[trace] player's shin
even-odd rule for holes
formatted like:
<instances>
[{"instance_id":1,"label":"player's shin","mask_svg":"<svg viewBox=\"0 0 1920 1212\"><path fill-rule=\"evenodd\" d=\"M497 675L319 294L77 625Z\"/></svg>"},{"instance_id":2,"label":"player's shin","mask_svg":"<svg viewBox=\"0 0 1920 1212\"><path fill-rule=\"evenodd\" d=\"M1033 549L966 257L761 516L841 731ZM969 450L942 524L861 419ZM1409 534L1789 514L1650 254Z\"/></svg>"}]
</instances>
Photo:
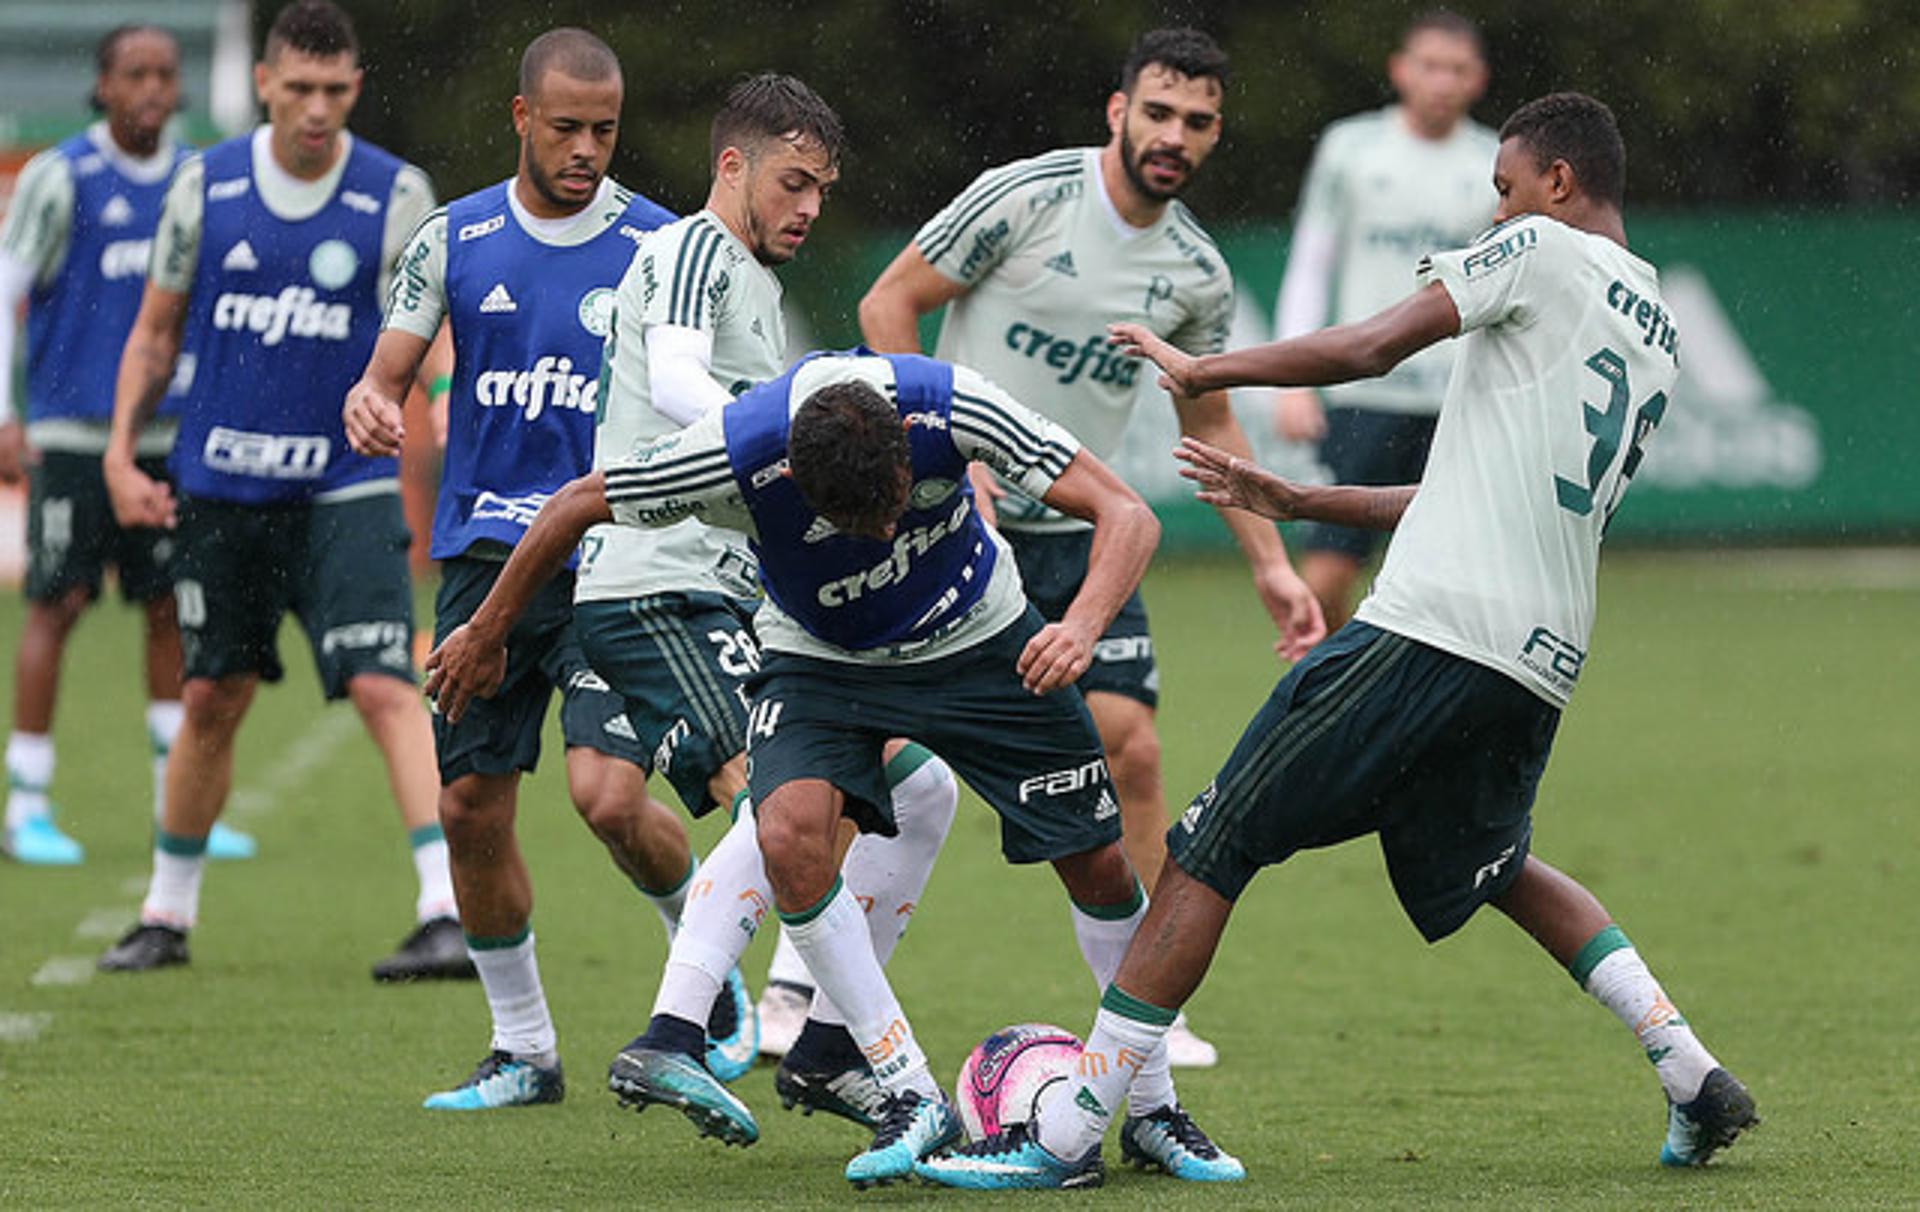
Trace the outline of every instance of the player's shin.
<instances>
[{"instance_id":1,"label":"player's shin","mask_svg":"<svg viewBox=\"0 0 1920 1212\"><path fill-rule=\"evenodd\" d=\"M1685 1019L1664 992L1621 929L1609 924L1583 946L1568 969L1578 985L1611 1011L1635 1034L1672 1102L1683 1104L1693 1100L1717 1062L1698 1040Z\"/></svg>"},{"instance_id":2,"label":"player's shin","mask_svg":"<svg viewBox=\"0 0 1920 1212\"><path fill-rule=\"evenodd\" d=\"M1112 906L1087 906L1073 902L1072 913L1076 939L1099 989L1108 989L1146 912L1149 901L1137 883L1132 901ZM1140 1063L1128 1092L1129 1113L1140 1116L1162 1107L1177 1103L1166 1047L1158 1047Z\"/></svg>"},{"instance_id":3,"label":"player's shin","mask_svg":"<svg viewBox=\"0 0 1920 1212\"><path fill-rule=\"evenodd\" d=\"M704 1039L699 1034L728 975L752 939L772 903L772 893L759 852L751 808L743 807L738 819L701 864L688 889L653 1010L656 1025L664 1015L692 1026L688 1041Z\"/></svg>"}]
</instances>

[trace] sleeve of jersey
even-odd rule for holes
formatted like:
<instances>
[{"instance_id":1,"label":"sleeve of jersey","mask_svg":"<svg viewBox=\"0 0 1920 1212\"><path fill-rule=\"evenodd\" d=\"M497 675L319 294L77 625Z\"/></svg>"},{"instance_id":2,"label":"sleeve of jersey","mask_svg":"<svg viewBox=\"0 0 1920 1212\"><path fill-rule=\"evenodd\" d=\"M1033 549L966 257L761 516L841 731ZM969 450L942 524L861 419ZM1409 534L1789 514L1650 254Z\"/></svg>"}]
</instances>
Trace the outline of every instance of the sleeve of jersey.
<instances>
[{"instance_id":1,"label":"sleeve of jersey","mask_svg":"<svg viewBox=\"0 0 1920 1212\"><path fill-rule=\"evenodd\" d=\"M161 289L184 294L190 291L197 264L204 212L204 163L196 156L183 162L168 188L151 249L148 279L150 284Z\"/></svg>"},{"instance_id":2,"label":"sleeve of jersey","mask_svg":"<svg viewBox=\"0 0 1920 1212\"><path fill-rule=\"evenodd\" d=\"M606 500L615 522L627 526L653 528L665 527L692 516L715 524L744 529L748 519L727 453L720 412L715 411L681 432L668 434L638 447L629 455L609 462L604 469Z\"/></svg>"},{"instance_id":3,"label":"sleeve of jersey","mask_svg":"<svg viewBox=\"0 0 1920 1212\"><path fill-rule=\"evenodd\" d=\"M1459 313L1461 334L1527 317L1530 284L1536 279L1543 237L1551 237L1546 223L1536 218L1522 218L1494 228L1468 248L1430 255L1420 263L1416 276L1421 287L1436 281L1446 289Z\"/></svg>"},{"instance_id":4,"label":"sleeve of jersey","mask_svg":"<svg viewBox=\"0 0 1920 1212\"><path fill-rule=\"evenodd\" d=\"M66 159L56 150L45 151L31 159L17 177L13 196L0 229L0 253L28 269L33 280L44 280L61 259L71 229L74 189Z\"/></svg>"},{"instance_id":5,"label":"sleeve of jersey","mask_svg":"<svg viewBox=\"0 0 1920 1212\"><path fill-rule=\"evenodd\" d=\"M383 327L407 332L428 341L433 340L446 313L445 280L447 261L447 215L443 207L432 212L417 227L398 263L387 298L387 307Z\"/></svg>"},{"instance_id":6,"label":"sleeve of jersey","mask_svg":"<svg viewBox=\"0 0 1920 1212\"><path fill-rule=\"evenodd\" d=\"M1017 162L986 171L923 226L912 241L922 255L942 276L970 288L989 275L1023 235L1028 216L1032 213L1025 204L1031 192L1082 171L1077 157L1068 159L1047 157Z\"/></svg>"},{"instance_id":7,"label":"sleeve of jersey","mask_svg":"<svg viewBox=\"0 0 1920 1212\"><path fill-rule=\"evenodd\" d=\"M1235 294L1231 276L1222 259L1220 272L1214 280L1207 283L1189 315L1169 338L1171 343L1189 354L1201 356L1222 352L1227 348L1235 309Z\"/></svg>"},{"instance_id":8,"label":"sleeve of jersey","mask_svg":"<svg viewBox=\"0 0 1920 1212\"><path fill-rule=\"evenodd\" d=\"M950 428L956 449L965 457L984 464L1036 500L1045 495L1080 450L1080 443L1065 429L1023 405L983 377L957 367Z\"/></svg>"},{"instance_id":9,"label":"sleeve of jersey","mask_svg":"<svg viewBox=\"0 0 1920 1212\"><path fill-rule=\"evenodd\" d=\"M666 238L650 238L639 248L623 283L620 307L632 315L637 326L668 325L711 332L719 325L716 311L724 301L712 293L726 237L714 223L698 220L672 230Z\"/></svg>"}]
</instances>

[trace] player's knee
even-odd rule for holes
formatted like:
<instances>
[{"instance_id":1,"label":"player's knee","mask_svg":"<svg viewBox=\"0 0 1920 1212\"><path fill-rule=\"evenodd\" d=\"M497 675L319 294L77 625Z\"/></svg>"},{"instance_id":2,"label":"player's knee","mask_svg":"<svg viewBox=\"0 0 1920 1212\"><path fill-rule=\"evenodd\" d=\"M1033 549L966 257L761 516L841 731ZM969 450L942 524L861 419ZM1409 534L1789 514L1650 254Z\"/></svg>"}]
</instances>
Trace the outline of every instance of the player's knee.
<instances>
[{"instance_id":1,"label":"player's knee","mask_svg":"<svg viewBox=\"0 0 1920 1212\"><path fill-rule=\"evenodd\" d=\"M1125 800L1129 791L1135 788L1157 786L1161 775L1162 752L1159 738L1150 716L1144 716L1113 733L1106 749L1109 769Z\"/></svg>"},{"instance_id":2,"label":"player's knee","mask_svg":"<svg viewBox=\"0 0 1920 1212\"><path fill-rule=\"evenodd\" d=\"M237 728L250 697L249 689L221 679L193 678L184 682L180 697L185 721L203 741L209 738L230 737Z\"/></svg>"},{"instance_id":3,"label":"player's knee","mask_svg":"<svg viewBox=\"0 0 1920 1212\"><path fill-rule=\"evenodd\" d=\"M425 711L411 682L383 674L357 674L347 681L347 695L357 712L370 728L376 728L385 723L399 719L415 711Z\"/></svg>"},{"instance_id":4,"label":"player's knee","mask_svg":"<svg viewBox=\"0 0 1920 1212\"><path fill-rule=\"evenodd\" d=\"M831 826L817 827L800 812L784 810L776 803L769 812L764 805L756 814L756 836L769 881L775 886L776 893L790 908L792 899L817 900L831 883L835 869L833 861L833 831Z\"/></svg>"},{"instance_id":5,"label":"player's knee","mask_svg":"<svg viewBox=\"0 0 1920 1212\"><path fill-rule=\"evenodd\" d=\"M471 851L475 846L485 846L488 838L501 829L512 827L512 799L502 794L493 781L482 776L468 774L441 788L437 804L438 816L450 848L458 854Z\"/></svg>"},{"instance_id":6,"label":"player's knee","mask_svg":"<svg viewBox=\"0 0 1920 1212\"><path fill-rule=\"evenodd\" d=\"M28 627L39 629L56 643L63 642L92 601L92 595L86 586L75 586L54 597L31 603L28 614Z\"/></svg>"},{"instance_id":7,"label":"player's knee","mask_svg":"<svg viewBox=\"0 0 1920 1212\"><path fill-rule=\"evenodd\" d=\"M1118 905L1132 900L1138 881L1120 845L1116 842L1088 851L1054 860L1053 866L1073 900L1080 904L1092 906Z\"/></svg>"}]
</instances>

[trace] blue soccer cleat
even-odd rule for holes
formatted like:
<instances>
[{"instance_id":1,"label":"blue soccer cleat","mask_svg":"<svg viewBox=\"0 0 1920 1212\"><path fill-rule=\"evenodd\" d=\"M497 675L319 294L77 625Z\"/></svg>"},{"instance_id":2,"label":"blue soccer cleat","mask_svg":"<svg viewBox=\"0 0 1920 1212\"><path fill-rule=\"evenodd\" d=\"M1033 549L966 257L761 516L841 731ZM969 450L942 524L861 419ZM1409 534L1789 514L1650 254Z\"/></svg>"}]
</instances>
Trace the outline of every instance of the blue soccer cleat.
<instances>
[{"instance_id":1,"label":"blue soccer cleat","mask_svg":"<svg viewBox=\"0 0 1920 1212\"><path fill-rule=\"evenodd\" d=\"M1168 1105L1140 1117L1128 1117L1123 1124L1120 1136L1123 1161L1144 1169L1162 1171L1181 1180L1201 1182L1238 1182L1246 1177L1245 1168L1239 1160L1219 1149L1196 1124L1188 1113L1177 1105Z\"/></svg>"},{"instance_id":2,"label":"blue soccer cleat","mask_svg":"<svg viewBox=\"0 0 1920 1212\"><path fill-rule=\"evenodd\" d=\"M645 1047L642 1036L631 1043L615 1057L609 1068L608 1085L623 1106L640 1111L653 1104L678 1108L703 1136L715 1136L727 1145L751 1146L760 1134L752 1112L707 1070L699 1060L681 1053Z\"/></svg>"},{"instance_id":3,"label":"blue soccer cleat","mask_svg":"<svg viewBox=\"0 0 1920 1212\"><path fill-rule=\"evenodd\" d=\"M716 998L706 1028L707 1038L704 1058L709 1071L722 1083L731 1083L749 1071L755 1062L759 1047L759 1026L756 1006L738 969L734 967Z\"/></svg>"},{"instance_id":4,"label":"blue soccer cleat","mask_svg":"<svg viewBox=\"0 0 1920 1212\"><path fill-rule=\"evenodd\" d=\"M5 830L3 851L16 861L26 865L70 866L83 863L84 850L81 844L61 831L54 822L49 812L28 817L18 825Z\"/></svg>"},{"instance_id":5,"label":"blue soccer cleat","mask_svg":"<svg viewBox=\"0 0 1920 1212\"><path fill-rule=\"evenodd\" d=\"M1717 1067L1710 1071L1695 1098L1686 1104L1669 1103L1669 1126L1659 1159L1662 1165L1672 1167L1703 1166L1721 1149L1731 1146L1742 1131L1759 1124L1754 1101L1745 1086L1724 1069Z\"/></svg>"},{"instance_id":6,"label":"blue soccer cleat","mask_svg":"<svg viewBox=\"0 0 1920 1212\"><path fill-rule=\"evenodd\" d=\"M566 1087L560 1066L543 1067L507 1052L496 1050L484 1059L460 1087L430 1095L422 1104L425 1109L461 1111L473 1111L561 1102Z\"/></svg>"},{"instance_id":7,"label":"blue soccer cleat","mask_svg":"<svg viewBox=\"0 0 1920 1212\"><path fill-rule=\"evenodd\" d=\"M872 1145L847 1163L844 1176L858 1189L885 1184L912 1176L917 1162L963 1138L963 1129L960 1120L944 1094L931 1098L911 1090L894 1096L882 1112Z\"/></svg>"},{"instance_id":8,"label":"blue soccer cleat","mask_svg":"<svg viewBox=\"0 0 1920 1212\"><path fill-rule=\"evenodd\" d=\"M1098 1141L1076 1161L1065 1161L1052 1154L1031 1137L1029 1123L1017 1123L985 1140L915 1163L914 1172L923 1180L952 1187L987 1190L1088 1188L1103 1185L1105 1173Z\"/></svg>"},{"instance_id":9,"label":"blue soccer cleat","mask_svg":"<svg viewBox=\"0 0 1920 1212\"><path fill-rule=\"evenodd\" d=\"M207 837L206 857L213 860L234 861L252 859L257 853L257 844L254 837L216 821Z\"/></svg>"}]
</instances>

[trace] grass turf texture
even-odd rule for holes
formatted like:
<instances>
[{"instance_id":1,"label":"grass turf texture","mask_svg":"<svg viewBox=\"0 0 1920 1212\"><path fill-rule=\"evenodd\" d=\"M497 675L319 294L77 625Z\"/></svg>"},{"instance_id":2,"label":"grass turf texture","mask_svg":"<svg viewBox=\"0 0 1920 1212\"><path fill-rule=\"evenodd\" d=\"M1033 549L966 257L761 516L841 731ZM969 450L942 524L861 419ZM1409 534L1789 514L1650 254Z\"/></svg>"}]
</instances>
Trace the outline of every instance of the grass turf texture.
<instances>
[{"instance_id":1,"label":"grass turf texture","mask_svg":"<svg viewBox=\"0 0 1920 1212\"><path fill-rule=\"evenodd\" d=\"M1371 843L1303 856L1255 881L1191 1014L1226 1059L1218 1070L1178 1075L1183 1100L1252 1173L1240 1188L1203 1190L1120 1169L1111 1138L1109 1187L1073 1202L1177 1207L1434 1205L1779 1207L1909 1205L1919 1184L1920 1068L1911 1045L1919 974L1911 747L1920 708L1920 584L1903 552L1870 562L1863 580L1844 559L1783 567L1754 557L1610 557L1593 657L1561 734L1537 812L1537 851L1587 881L1610 907L1707 1042L1754 1090L1766 1124L1705 1172L1664 1172L1654 1164L1665 1117L1657 1082L1628 1035L1508 922L1489 911L1444 945L1427 949L1400 916ZM781 1112L765 1065L738 1084L765 1135L745 1154L696 1138L675 1112L622 1112L603 1089L605 1062L645 1022L665 945L657 921L573 818L553 761L525 786L520 830L535 883L541 963L573 1089L562 1106L466 1115L420 1111L422 1095L457 1082L487 1050L486 1008L474 984L376 988L366 968L408 929L413 877L377 759L344 705L320 713L306 659L287 631L288 684L262 693L242 735L236 785L262 857L209 871L191 969L35 985L50 958L97 956L104 919L134 913L148 868L148 787L132 612L110 607L89 617L68 654L55 794L89 861L74 871L0 866L0 1193L4 1205L809 1206L1031 1203L911 1187L854 1195L839 1173L863 1139L840 1121ZM990 1028L1034 1018L1086 1031L1095 1001L1051 875L999 863L992 814L968 800L892 973L943 1080ZM1230 565L1167 563L1147 585L1163 666L1167 787L1175 809L1206 780L1274 679L1267 627L1241 572ZM0 642L11 653L22 608L0 604Z\"/></svg>"}]
</instances>

